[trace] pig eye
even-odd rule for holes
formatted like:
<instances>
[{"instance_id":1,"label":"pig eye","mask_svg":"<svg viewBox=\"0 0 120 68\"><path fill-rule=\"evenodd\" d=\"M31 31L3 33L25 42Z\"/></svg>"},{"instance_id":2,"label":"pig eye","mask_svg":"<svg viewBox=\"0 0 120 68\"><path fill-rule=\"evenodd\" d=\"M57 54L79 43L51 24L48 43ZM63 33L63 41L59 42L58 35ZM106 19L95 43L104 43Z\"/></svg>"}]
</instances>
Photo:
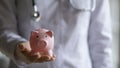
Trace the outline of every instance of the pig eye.
<instances>
[{"instance_id":1,"label":"pig eye","mask_svg":"<svg viewBox=\"0 0 120 68\"><path fill-rule=\"evenodd\" d=\"M36 38L39 38L39 36L36 36Z\"/></svg>"}]
</instances>

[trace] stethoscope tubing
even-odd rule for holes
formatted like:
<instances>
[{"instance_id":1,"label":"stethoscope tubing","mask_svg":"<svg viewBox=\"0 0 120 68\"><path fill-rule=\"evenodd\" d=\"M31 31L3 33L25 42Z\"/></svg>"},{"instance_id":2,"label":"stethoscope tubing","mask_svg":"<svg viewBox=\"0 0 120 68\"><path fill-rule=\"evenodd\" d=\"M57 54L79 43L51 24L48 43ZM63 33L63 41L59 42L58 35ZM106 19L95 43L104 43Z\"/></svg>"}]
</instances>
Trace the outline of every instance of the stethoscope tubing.
<instances>
[{"instance_id":1,"label":"stethoscope tubing","mask_svg":"<svg viewBox=\"0 0 120 68\"><path fill-rule=\"evenodd\" d=\"M39 21L41 16L40 17L40 12L38 10L37 6L35 2L35 0L32 0L33 10L34 10L33 17L35 21ZM79 9L77 10L84 11L88 11L93 12L95 10L96 6L96 0L90 0L92 1L91 4L91 8L89 9ZM70 1L71 1L72 0L70 0Z\"/></svg>"}]
</instances>

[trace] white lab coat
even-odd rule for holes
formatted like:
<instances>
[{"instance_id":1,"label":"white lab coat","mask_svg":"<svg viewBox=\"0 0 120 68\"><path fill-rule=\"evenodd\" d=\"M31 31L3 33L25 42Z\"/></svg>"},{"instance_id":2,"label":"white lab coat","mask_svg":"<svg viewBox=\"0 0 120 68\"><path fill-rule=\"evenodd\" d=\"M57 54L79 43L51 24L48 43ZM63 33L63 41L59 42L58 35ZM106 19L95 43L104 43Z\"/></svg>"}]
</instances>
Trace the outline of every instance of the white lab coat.
<instances>
[{"instance_id":1,"label":"white lab coat","mask_svg":"<svg viewBox=\"0 0 120 68\"><path fill-rule=\"evenodd\" d=\"M34 20L31 15L33 14L33 10L32 1L30 0L0 0L0 50L9 57L17 63L19 67L24 68L112 68L111 55L111 27L109 7L108 0L94 0L96 1L94 4L93 0L35 0L37 7L38 5L38 10L41 14L41 19L38 23L34 21ZM55 41L54 52L56 55L56 60L52 62L39 63L35 63L27 65L23 63L18 63L18 61L14 59L14 51L16 47L17 43L23 42L29 40L30 32L37 28L45 28L49 29L53 31L55 36ZM95 9L91 10L94 6L95 6Z\"/></svg>"}]
</instances>

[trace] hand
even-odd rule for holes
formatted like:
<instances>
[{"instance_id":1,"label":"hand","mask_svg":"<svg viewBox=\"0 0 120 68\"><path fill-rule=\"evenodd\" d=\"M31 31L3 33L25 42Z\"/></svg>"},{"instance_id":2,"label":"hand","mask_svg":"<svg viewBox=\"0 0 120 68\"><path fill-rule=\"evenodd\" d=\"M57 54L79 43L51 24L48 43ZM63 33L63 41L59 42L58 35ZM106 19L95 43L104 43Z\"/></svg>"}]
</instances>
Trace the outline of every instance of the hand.
<instances>
[{"instance_id":1,"label":"hand","mask_svg":"<svg viewBox=\"0 0 120 68\"><path fill-rule=\"evenodd\" d=\"M53 59L49 60L51 59L46 59L50 57L48 56L43 56L38 52L34 54L31 53L32 50L31 49L29 42L24 42L19 44L18 45L16 51L15 49L15 54L18 59L28 64L32 63L36 63L40 62L38 63L50 61L55 60ZM54 55L54 57L55 57L55 56Z\"/></svg>"}]
</instances>

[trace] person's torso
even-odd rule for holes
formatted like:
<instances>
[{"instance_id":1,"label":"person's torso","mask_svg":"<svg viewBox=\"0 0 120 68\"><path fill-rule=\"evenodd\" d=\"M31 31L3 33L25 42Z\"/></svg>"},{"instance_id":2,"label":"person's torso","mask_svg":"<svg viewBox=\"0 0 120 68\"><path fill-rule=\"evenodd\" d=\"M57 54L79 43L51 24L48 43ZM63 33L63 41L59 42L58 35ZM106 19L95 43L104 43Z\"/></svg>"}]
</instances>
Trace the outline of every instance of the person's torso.
<instances>
[{"instance_id":1,"label":"person's torso","mask_svg":"<svg viewBox=\"0 0 120 68\"><path fill-rule=\"evenodd\" d=\"M56 55L56 60L52 62L40 63L35 64L31 64L26 67L31 68L92 68L89 54L88 43L87 44L88 38L88 32L90 21L90 11L85 10L85 11L82 9L91 9L91 1L93 0L76 0L79 2L74 2L75 0L72 1L73 0L35 0L36 4L38 7L38 11L40 12L41 16L41 20L38 22L37 23L33 20L32 15L33 11L32 0L18 0L17 5L17 19L19 31L19 34L25 38L29 40L29 38L31 30L33 30L37 28L45 28L49 29L53 31L55 36L55 41L54 52ZM76 6L81 6L78 10L76 7Z\"/></svg>"}]
</instances>

